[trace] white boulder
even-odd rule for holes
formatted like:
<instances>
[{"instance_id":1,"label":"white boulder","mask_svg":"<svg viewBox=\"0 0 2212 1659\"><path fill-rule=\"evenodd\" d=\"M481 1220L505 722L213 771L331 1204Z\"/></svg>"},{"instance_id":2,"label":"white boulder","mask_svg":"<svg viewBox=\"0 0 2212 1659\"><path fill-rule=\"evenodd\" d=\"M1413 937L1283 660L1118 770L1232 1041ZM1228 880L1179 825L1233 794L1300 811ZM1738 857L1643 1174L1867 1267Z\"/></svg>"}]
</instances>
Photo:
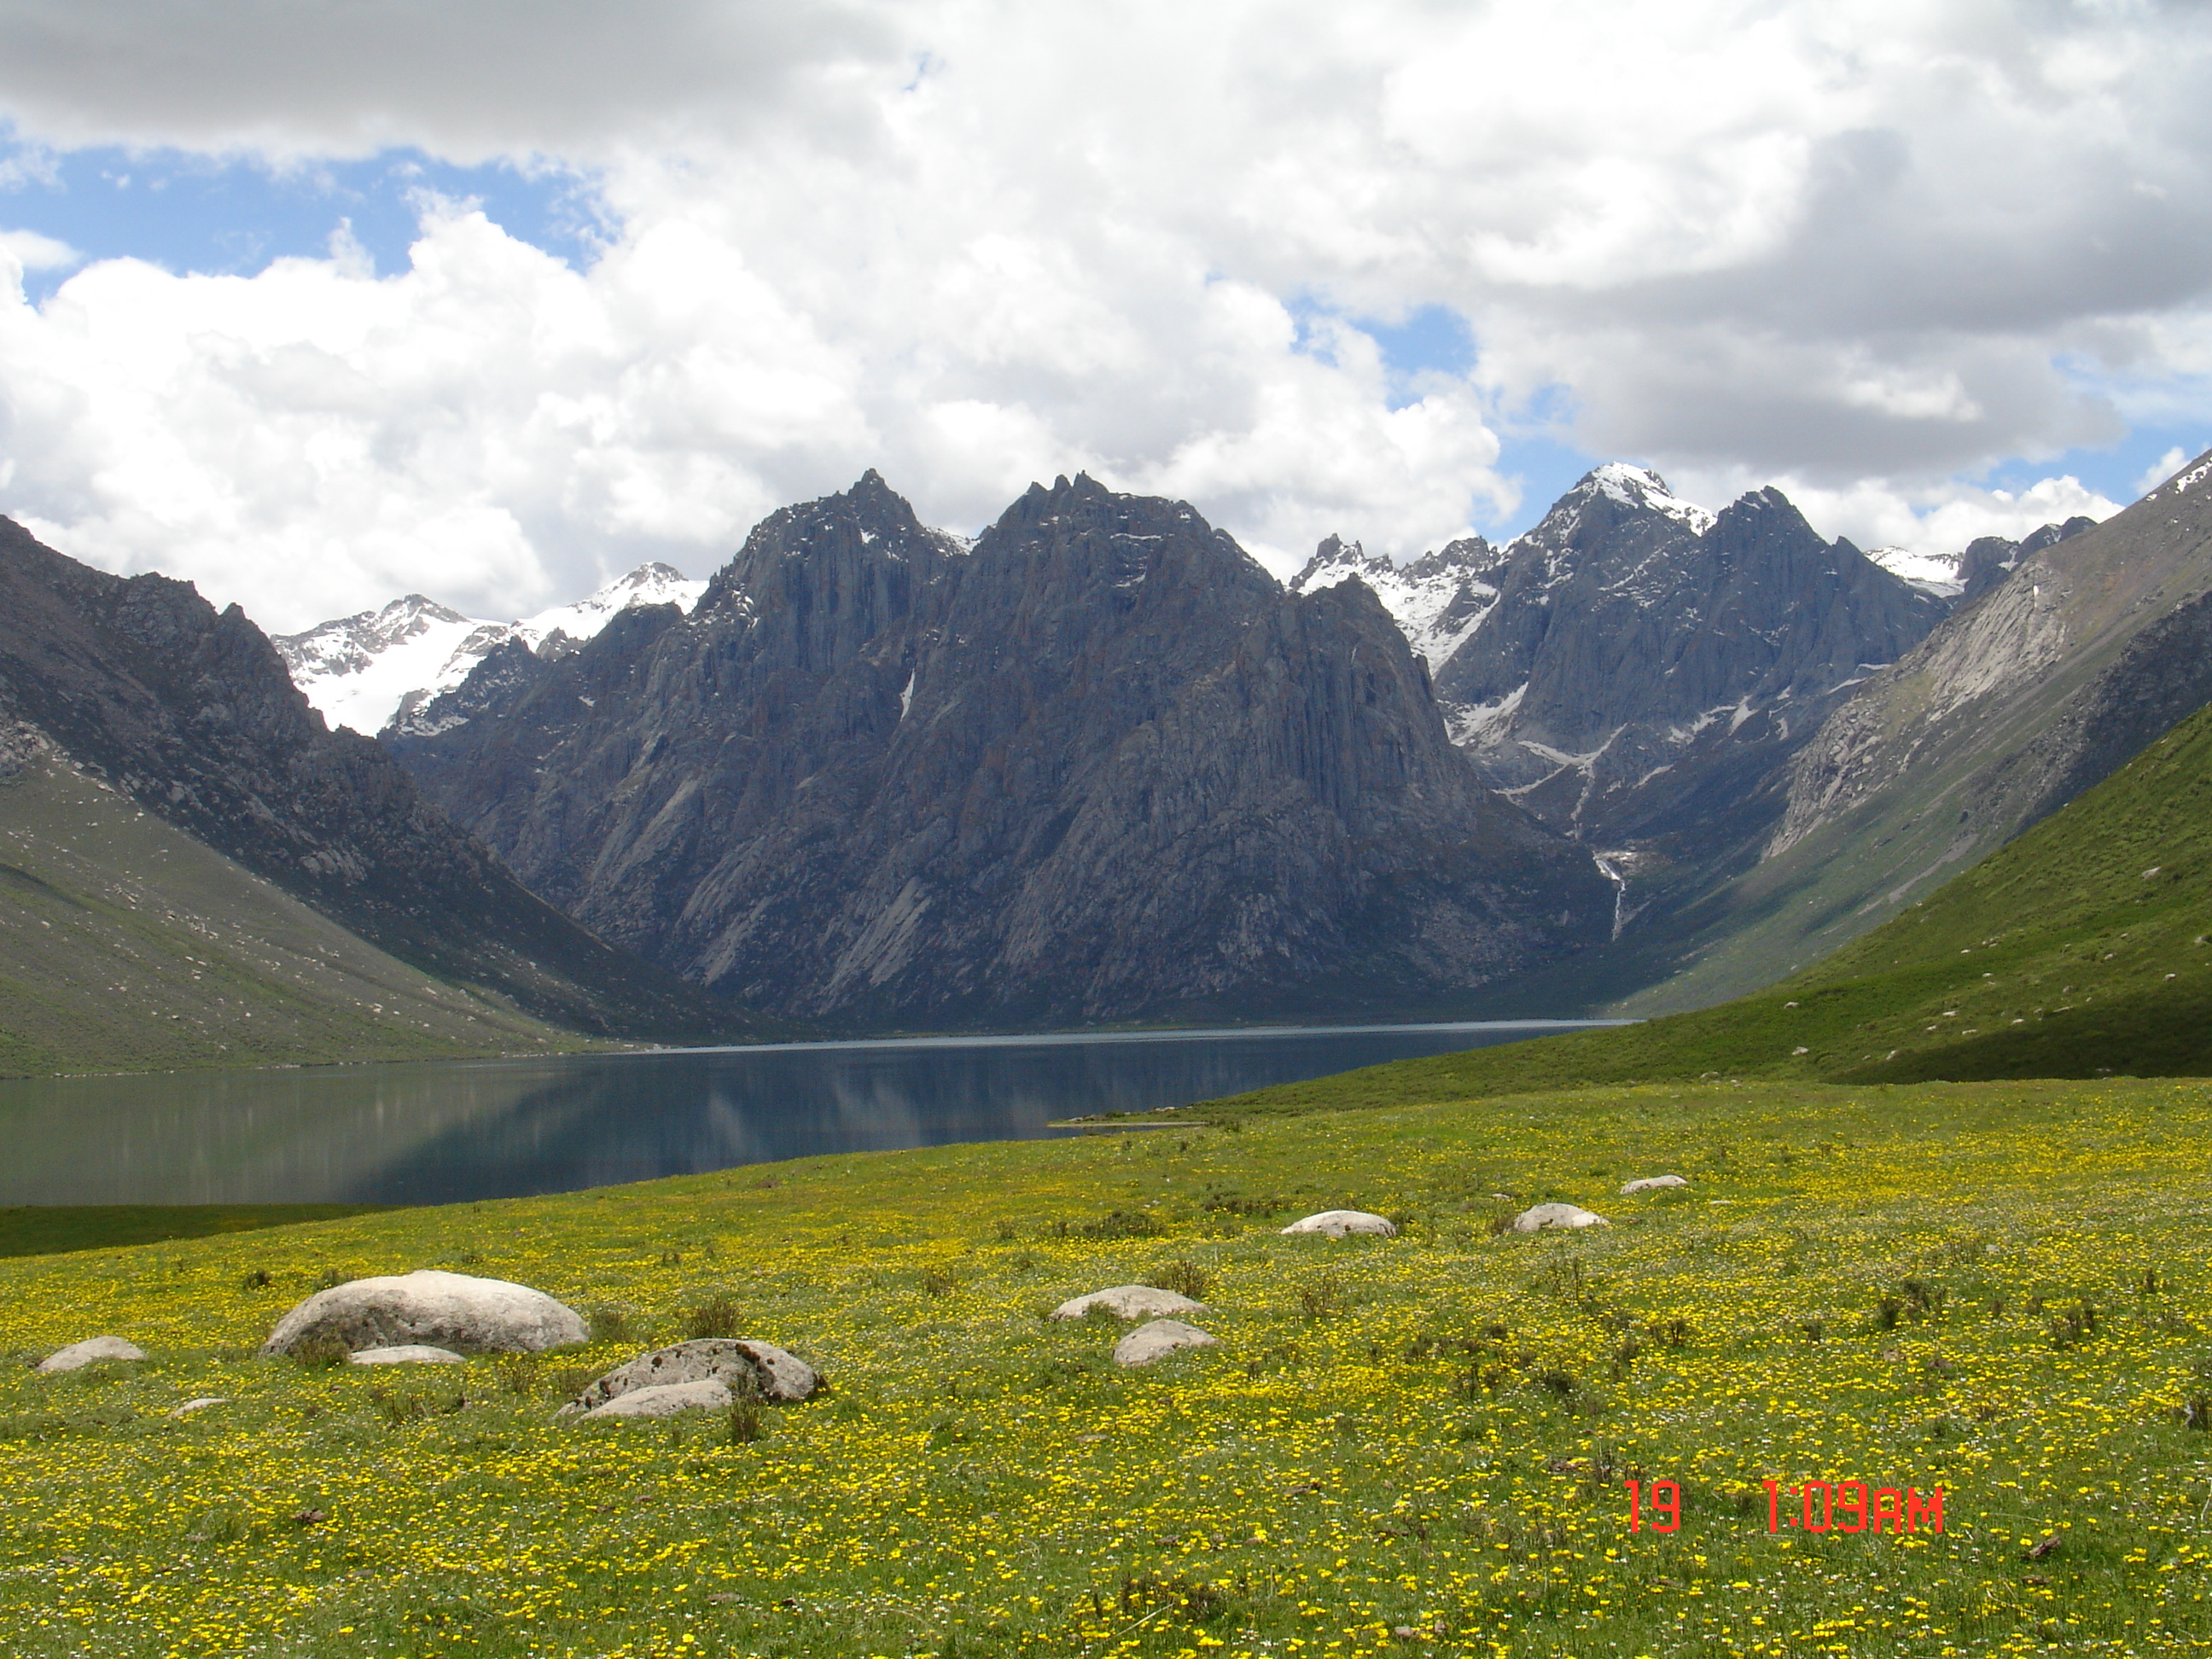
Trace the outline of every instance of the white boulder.
<instances>
[{"instance_id":1,"label":"white boulder","mask_svg":"<svg viewBox=\"0 0 2212 1659\"><path fill-rule=\"evenodd\" d=\"M1629 1195L1650 1190L1683 1188L1690 1184L1686 1178L1672 1174L1667 1174L1632 1180L1624 1184L1620 1189L1621 1195Z\"/></svg>"},{"instance_id":2,"label":"white boulder","mask_svg":"<svg viewBox=\"0 0 2212 1659\"><path fill-rule=\"evenodd\" d=\"M70 1372L101 1361L135 1361L148 1358L144 1352L126 1340L104 1335L82 1340L56 1352L38 1365L37 1371L44 1375Z\"/></svg>"},{"instance_id":3,"label":"white boulder","mask_svg":"<svg viewBox=\"0 0 2212 1659\"><path fill-rule=\"evenodd\" d=\"M1055 1320L1080 1320L1092 1307L1103 1307L1126 1321L1209 1311L1206 1304L1174 1291L1143 1285L1123 1285L1073 1298L1054 1309L1051 1317Z\"/></svg>"},{"instance_id":4,"label":"white boulder","mask_svg":"<svg viewBox=\"0 0 2212 1659\"><path fill-rule=\"evenodd\" d=\"M588 1341L589 1330L580 1316L543 1292L519 1284L433 1270L421 1270L403 1275L368 1277L315 1293L286 1313L260 1351L263 1357L285 1354L312 1338L333 1337L351 1351L427 1344L466 1352L535 1352Z\"/></svg>"},{"instance_id":5,"label":"white boulder","mask_svg":"<svg viewBox=\"0 0 2212 1659\"><path fill-rule=\"evenodd\" d=\"M727 1408L735 1399L728 1385L718 1378L708 1377L691 1381L645 1387L630 1390L584 1413L583 1419L665 1418L689 1410Z\"/></svg>"},{"instance_id":6,"label":"white boulder","mask_svg":"<svg viewBox=\"0 0 2212 1659\"><path fill-rule=\"evenodd\" d=\"M807 1399L820 1383L817 1373L808 1364L775 1345L748 1340L708 1338L690 1340L647 1352L599 1376L561 1411L562 1415L596 1415L599 1408L635 1392L711 1380L728 1393L749 1392L770 1401L792 1402Z\"/></svg>"},{"instance_id":7,"label":"white boulder","mask_svg":"<svg viewBox=\"0 0 2212 1659\"><path fill-rule=\"evenodd\" d=\"M170 1410L166 1415L171 1419L181 1419L216 1406L229 1402L229 1397L207 1396L196 1398L181 1403Z\"/></svg>"},{"instance_id":8,"label":"white boulder","mask_svg":"<svg viewBox=\"0 0 2212 1659\"><path fill-rule=\"evenodd\" d=\"M464 1356L445 1348L423 1344L409 1344L356 1351L349 1354L348 1363L354 1365L380 1365L416 1364L465 1364Z\"/></svg>"},{"instance_id":9,"label":"white boulder","mask_svg":"<svg viewBox=\"0 0 2212 1659\"><path fill-rule=\"evenodd\" d=\"M1279 1230L1285 1235L1323 1234L1333 1239L1352 1234L1395 1237L1398 1228L1386 1218L1368 1212L1341 1209L1322 1212L1304 1218Z\"/></svg>"},{"instance_id":10,"label":"white boulder","mask_svg":"<svg viewBox=\"0 0 2212 1659\"><path fill-rule=\"evenodd\" d=\"M1148 1364L1174 1352L1188 1349L1220 1346L1217 1338L1182 1321L1161 1318L1142 1325L1122 1338L1112 1354L1116 1365L1126 1368Z\"/></svg>"},{"instance_id":11,"label":"white boulder","mask_svg":"<svg viewBox=\"0 0 2212 1659\"><path fill-rule=\"evenodd\" d=\"M1513 1231L1526 1233L1550 1228L1581 1229L1585 1227L1610 1225L1605 1218L1571 1204L1554 1202L1535 1206L1516 1216L1511 1224Z\"/></svg>"}]
</instances>

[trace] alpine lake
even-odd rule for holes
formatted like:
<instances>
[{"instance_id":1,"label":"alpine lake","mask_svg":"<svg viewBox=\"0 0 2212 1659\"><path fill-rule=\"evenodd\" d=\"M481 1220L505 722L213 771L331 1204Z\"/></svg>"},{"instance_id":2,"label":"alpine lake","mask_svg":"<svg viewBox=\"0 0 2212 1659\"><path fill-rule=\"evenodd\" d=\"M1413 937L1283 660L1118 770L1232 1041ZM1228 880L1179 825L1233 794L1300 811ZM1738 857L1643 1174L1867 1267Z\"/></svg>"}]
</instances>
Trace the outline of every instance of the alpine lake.
<instances>
[{"instance_id":1,"label":"alpine lake","mask_svg":"<svg viewBox=\"0 0 2212 1659\"><path fill-rule=\"evenodd\" d=\"M387 1065L62 1078L0 1082L0 1206L325 1203L426 1205L569 1191L802 1157L1097 1132L1068 1121L1172 1108L1392 1060L1467 1049L1607 1022L1526 1021L914 1038Z\"/></svg>"}]
</instances>

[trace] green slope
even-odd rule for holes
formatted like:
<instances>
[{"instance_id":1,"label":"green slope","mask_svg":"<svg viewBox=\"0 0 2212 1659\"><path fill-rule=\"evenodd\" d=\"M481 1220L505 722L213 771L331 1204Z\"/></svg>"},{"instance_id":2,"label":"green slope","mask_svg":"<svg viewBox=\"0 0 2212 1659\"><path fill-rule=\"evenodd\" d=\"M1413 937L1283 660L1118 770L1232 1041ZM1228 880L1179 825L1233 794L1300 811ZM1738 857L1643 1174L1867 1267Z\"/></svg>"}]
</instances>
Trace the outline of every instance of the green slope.
<instances>
[{"instance_id":1,"label":"green slope","mask_svg":"<svg viewBox=\"0 0 2212 1659\"><path fill-rule=\"evenodd\" d=\"M454 1057L580 1048L585 1042L473 989L442 983L361 939L301 902L64 763L35 763L0 785L0 1075Z\"/></svg>"},{"instance_id":2,"label":"green slope","mask_svg":"<svg viewBox=\"0 0 2212 1659\"><path fill-rule=\"evenodd\" d=\"M1302 1110L1628 1082L1717 1078L1863 1082L2212 1074L2212 730L2210 708L2191 717L2102 784L1875 931L1771 989L1712 1008L1618 1028L1390 1065L1239 1097L1241 1110Z\"/></svg>"}]
</instances>

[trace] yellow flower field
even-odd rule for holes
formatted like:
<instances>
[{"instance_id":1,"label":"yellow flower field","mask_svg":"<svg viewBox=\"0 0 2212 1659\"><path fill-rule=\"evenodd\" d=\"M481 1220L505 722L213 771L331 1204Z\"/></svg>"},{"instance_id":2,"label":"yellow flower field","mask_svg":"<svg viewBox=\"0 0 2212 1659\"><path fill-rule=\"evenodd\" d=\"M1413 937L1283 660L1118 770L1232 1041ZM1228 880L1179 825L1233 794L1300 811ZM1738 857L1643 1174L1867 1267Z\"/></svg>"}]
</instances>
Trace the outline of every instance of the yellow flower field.
<instances>
[{"instance_id":1,"label":"yellow flower field","mask_svg":"<svg viewBox=\"0 0 2212 1659\"><path fill-rule=\"evenodd\" d=\"M152 1358L58 1377L0 1372L0 1630L12 1655L1112 1655L2165 1653L2212 1651L2212 1087L2122 1081L1882 1089L1652 1087L885 1155L832 1157L562 1197L404 1212L179 1243L0 1261L0 1346L25 1361L95 1333L130 1337ZM588 1349L394 1373L252 1357L281 1312L324 1281L432 1266L525 1281L590 1312L603 1339ZM719 1292L735 1297L744 1328L822 1366L830 1388L807 1404L770 1409L757 1439L726 1414L575 1427L552 1410L596 1373L661 1340ZM1203 1286L1220 1348L1117 1372L1114 1322L1048 1322L1053 1304L1110 1284L1164 1278ZM1285 1221L1338 1206L1395 1215L1398 1239L1281 1237ZM1615 1224L1573 1234L1497 1235L1503 1217L1549 1198L1586 1205ZM1618 1197L1623 1181L1672 1170L1689 1189ZM1917 1521L1841 1531L1860 1496L1873 1507Z\"/></svg>"}]
</instances>

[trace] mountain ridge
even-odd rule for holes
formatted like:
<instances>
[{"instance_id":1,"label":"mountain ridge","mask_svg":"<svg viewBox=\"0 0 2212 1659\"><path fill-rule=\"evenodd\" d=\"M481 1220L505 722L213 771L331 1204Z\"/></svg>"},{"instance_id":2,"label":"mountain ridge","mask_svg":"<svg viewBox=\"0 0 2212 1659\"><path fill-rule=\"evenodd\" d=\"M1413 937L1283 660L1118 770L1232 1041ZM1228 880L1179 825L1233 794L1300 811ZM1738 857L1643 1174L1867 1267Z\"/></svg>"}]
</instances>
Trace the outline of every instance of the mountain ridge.
<instances>
[{"instance_id":1,"label":"mountain ridge","mask_svg":"<svg viewBox=\"0 0 2212 1659\"><path fill-rule=\"evenodd\" d=\"M483 709L428 738L388 731L385 739L437 797L559 902L669 966L801 1018L897 1025L1235 1016L1457 996L1521 963L1597 937L1610 896L1591 864L1487 790L1447 740L1422 667L1370 592L1294 596L1187 504L1115 495L1086 477L1032 486L970 547L931 530L872 471L849 491L773 514L715 577L690 617L647 611L558 663L499 665L523 683L493 697L470 685L423 712L442 720L479 696Z\"/></svg>"}]
</instances>

